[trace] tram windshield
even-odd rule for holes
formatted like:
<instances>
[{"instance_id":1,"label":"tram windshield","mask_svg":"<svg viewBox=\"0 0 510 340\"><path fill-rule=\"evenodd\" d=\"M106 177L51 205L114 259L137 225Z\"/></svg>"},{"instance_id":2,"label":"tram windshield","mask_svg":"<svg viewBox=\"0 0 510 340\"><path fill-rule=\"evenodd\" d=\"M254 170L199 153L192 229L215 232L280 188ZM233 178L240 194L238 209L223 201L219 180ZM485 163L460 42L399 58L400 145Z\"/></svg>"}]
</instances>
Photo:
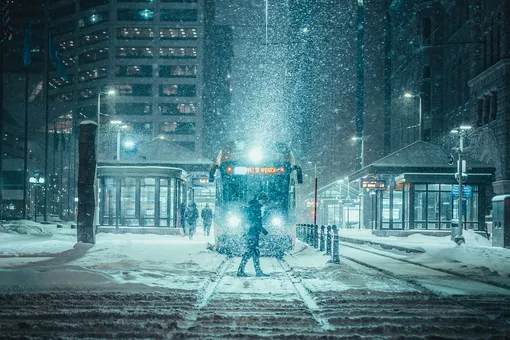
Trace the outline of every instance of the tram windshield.
<instances>
[{"instance_id":1,"label":"tram windshield","mask_svg":"<svg viewBox=\"0 0 510 340\"><path fill-rule=\"evenodd\" d=\"M288 201L290 176L288 175L282 175L277 175L236 175L223 178L223 197L224 203L235 202L247 202L255 197L261 192L266 192L269 197L268 206L279 206L282 208L286 206Z\"/></svg>"}]
</instances>

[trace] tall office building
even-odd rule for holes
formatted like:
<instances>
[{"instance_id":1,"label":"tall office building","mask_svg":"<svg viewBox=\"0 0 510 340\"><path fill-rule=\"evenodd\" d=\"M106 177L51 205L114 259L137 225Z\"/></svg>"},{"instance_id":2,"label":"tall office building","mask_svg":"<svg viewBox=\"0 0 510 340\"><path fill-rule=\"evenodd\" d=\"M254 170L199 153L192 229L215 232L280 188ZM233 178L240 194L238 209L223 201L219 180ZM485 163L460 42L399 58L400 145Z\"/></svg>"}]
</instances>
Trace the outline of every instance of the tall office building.
<instances>
[{"instance_id":1,"label":"tall office building","mask_svg":"<svg viewBox=\"0 0 510 340\"><path fill-rule=\"evenodd\" d=\"M134 139L165 138L196 152L201 153L202 118L203 0L83 0L79 1L49 0L50 31L59 45L62 59L67 69L67 80L54 71L50 75L50 107L53 120L71 111L78 120L87 119L95 120L100 105L100 128L103 145L114 148L115 143L116 127L110 126L111 119L121 120L125 126L121 133ZM107 96L108 90L116 90L116 96Z\"/></svg>"},{"instance_id":2,"label":"tall office building","mask_svg":"<svg viewBox=\"0 0 510 340\"><path fill-rule=\"evenodd\" d=\"M99 161L116 154L117 138L120 126L110 124L113 119L122 121L121 140L130 138L136 141L163 138L199 154L202 150L203 119L202 114L204 0L44 0L36 4L27 0L9 1L14 34L3 50L4 95L3 106L17 128L9 128L7 138L19 144L16 159L4 162L4 205L16 205L16 211L21 211L23 191L23 153L22 149L25 103L27 98L29 154L28 176L43 175L48 184L49 213L54 214L74 211L76 172L76 133L78 124L84 120L97 121L100 110L100 138ZM39 193L39 199L34 198L37 187L29 185L30 214L44 210L43 195ZM32 62L28 69L23 66L25 32L28 21L31 25L30 47ZM47 56L56 50L60 63ZM45 131L49 132L47 156ZM106 95L109 90L115 90L115 96ZM49 93L46 97L47 77Z\"/></svg>"}]
</instances>

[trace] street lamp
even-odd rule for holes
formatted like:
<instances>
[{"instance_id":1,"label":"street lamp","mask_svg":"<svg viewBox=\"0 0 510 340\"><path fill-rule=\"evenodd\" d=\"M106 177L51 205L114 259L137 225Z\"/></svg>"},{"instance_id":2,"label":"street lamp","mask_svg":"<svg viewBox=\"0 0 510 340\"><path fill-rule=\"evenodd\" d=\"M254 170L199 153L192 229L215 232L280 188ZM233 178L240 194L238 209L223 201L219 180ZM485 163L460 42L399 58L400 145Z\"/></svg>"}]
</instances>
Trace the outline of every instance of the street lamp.
<instances>
[{"instance_id":1,"label":"street lamp","mask_svg":"<svg viewBox=\"0 0 510 340\"><path fill-rule=\"evenodd\" d=\"M96 151L99 147L100 141L100 117L101 113L100 111L101 99L101 95L107 95L109 96L116 95L116 91L114 89L110 89L106 92L100 91L98 92L97 101L97 120L96 143ZM99 205L98 207L99 199L99 185L97 177L97 166L96 171L95 178L94 182L96 187L95 194L95 203L94 224L96 227L99 223Z\"/></svg>"},{"instance_id":2,"label":"street lamp","mask_svg":"<svg viewBox=\"0 0 510 340\"><path fill-rule=\"evenodd\" d=\"M350 184L348 176L347 177L346 175L345 180L347 183L347 196L345 202L347 206L347 220L346 227L349 228L350 218L350 206L351 202L350 193Z\"/></svg>"},{"instance_id":3,"label":"street lamp","mask_svg":"<svg viewBox=\"0 0 510 340\"><path fill-rule=\"evenodd\" d=\"M317 215L318 193L318 188L317 169L317 164L318 163L314 162L314 174L315 178L314 183L314 225L316 225ZM311 164L312 164L311 160L306 163Z\"/></svg>"},{"instance_id":4,"label":"street lamp","mask_svg":"<svg viewBox=\"0 0 510 340\"><path fill-rule=\"evenodd\" d=\"M113 89L111 89L103 93L102 91L98 92L97 101L97 122L98 126L97 131L97 140L99 144L99 138L100 120L101 111L100 113L101 98L101 95L105 95L112 96L116 95L116 91Z\"/></svg>"},{"instance_id":5,"label":"street lamp","mask_svg":"<svg viewBox=\"0 0 510 340\"><path fill-rule=\"evenodd\" d=\"M116 153L116 158L118 162L120 159L120 149L121 131L122 129L126 129L127 127L127 125L122 123L122 121L118 120L112 120L111 119L110 124L118 126L117 127L117 134Z\"/></svg>"},{"instance_id":6,"label":"street lamp","mask_svg":"<svg viewBox=\"0 0 510 340\"><path fill-rule=\"evenodd\" d=\"M341 204L342 202L342 186L344 182L344 180L343 179L339 179L337 182L339 186L339 216L340 214L339 222L339 226L340 228L343 224L343 204Z\"/></svg>"},{"instance_id":7,"label":"street lamp","mask_svg":"<svg viewBox=\"0 0 510 340\"><path fill-rule=\"evenodd\" d=\"M354 136L350 138L352 139L350 140L357 142L361 142L360 155L359 160L360 158L360 169L364 168L363 167L364 161L364 137L362 136Z\"/></svg>"},{"instance_id":8,"label":"street lamp","mask_svg":"<svg viewBox=\"0 0 510 340\"><path fill-rule=\"evenodd\" d=\"M38 206L37 200L38 202L37 195L37 186L45 183L45 178L43 177L41 177L37 174L29 178L29 183L36 186L34 189L34 222L37 222L37 204Z\"/></svg>"},{"instance_id":9,"label":"street lamp","mask_svg":"<svg viewBox=\"0 0 510 340\"><path fill-rule=\"evenodd\" d=\"M471 126L466 125L462 125L452 130L451 133L459 135L459 147L455 149L457 149L458 153L458 157L457 172L455 176L459 184L458 187L458 221L459 225L458 230L456 235L453 235L455 231L452 227L451 231L454 240L457 244L465 243L465 240L462 234L464 225L463 218L463 205L462 207L463 199L463 183L467 178L467 169L466 162L463 158L464 142L464 138L466 131L470 130Z\"/></svg>"},{"instance_id":10,"label":"street lamp","mask_svg":"<svg viewBox=\"0 0 510 340\"><path fill-rule=\"evenodd\" d=\"M419 139L421 142L422 138L423 121L422 112L422 94L421 92L416 94L415 93L407 92L404 95L404 97L409 98L419 98L419 120L418 124L419 130Z\"/></svg>"}]
</instances>

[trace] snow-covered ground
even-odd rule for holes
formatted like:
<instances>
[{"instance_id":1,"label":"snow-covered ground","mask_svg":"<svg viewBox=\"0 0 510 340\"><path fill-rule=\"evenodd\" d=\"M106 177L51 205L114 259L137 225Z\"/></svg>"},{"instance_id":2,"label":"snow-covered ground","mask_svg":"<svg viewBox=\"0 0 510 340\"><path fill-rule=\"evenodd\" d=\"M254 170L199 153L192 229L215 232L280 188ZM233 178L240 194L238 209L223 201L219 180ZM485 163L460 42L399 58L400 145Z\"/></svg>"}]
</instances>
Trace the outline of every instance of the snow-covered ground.
<instances>
[{"instance_id":1,"label":"snow-covered ground","mask_svg":"<svg viewBox=\"0 0 510 340\"><path fill-rule=\"evenodd\" d=\"M207 249L208 242L213 242L213 237L204 237L201 232L192 240L182 236L139 234L112 234L98 233L95 246L76 242L76 229L71 229L70 224L65 224L63 228L26 221L17 221L10 223L4 223L0 230L0 289L13 286L28 288L58 286L71 286L75 288L96 286L111 289L137 289L138 284L154 287L188 289L197 289L205 277L211 276L225 257Z\"/></svg>"},{"instance_id":2,"label":"snow-covered ground","mask_svg":"<svg viewBox=\"0 0 510 340\"><path fill-rule=\"evenodd\" d=\"M124 290L154 289L199 289L208 282L226 260L224 256L208 249L208 243L213 243L213 237L203 236L200 227L193 241L184 236L140 234L112 234L98 233L95 246L76 243L76 229L71 229L71 224L64 224L63 228L57 228L56 224L44 225L28 221L3 222L0 228L0 290L53 288L58 287L120 289ZM384 238L372 235L371 230L340 230L342 236L424 249L424 254L409 254L409 259L439 268L477 271L477 275L484 271L505 280L510 277L510 249L492 247L490 241L470 231L465 232L466 244L458 246L451 241L449 236L441 237L414 235L405 238L391 237ZM339 289L340 285L334 282L346 277L342 266L333 269L328 257L298 241L295 248L285 259L289 266L297 272L305 273L314 270L314 277L306 278L308 287L327 290L334 286ZM271 273L273 264L263 257L262 264ZM251 262L246 269L252 271Z\"/></svg>"},{"instance_id":3,"label":"snow-covered ground","mask_svg":"<svg viewBox=\"0 0 510 340\"><path fill-rule=\"evenodd\" d=\"M441 268L450 269L467 268L465 267L476 268L486 271L488 275L501 275L499 276L510 278L510 249L491 246L493 242L469 229L463 232L466 242L459 246L452 241L450 236L427 236L419 234L415 234L405 237L380 237L373 235L371 230L361 229L341 229L339 233L342 236L400 246L406 246L411 248L424 250L423 254L409 256L413 261Z\"/></svg>"}]
</instances>

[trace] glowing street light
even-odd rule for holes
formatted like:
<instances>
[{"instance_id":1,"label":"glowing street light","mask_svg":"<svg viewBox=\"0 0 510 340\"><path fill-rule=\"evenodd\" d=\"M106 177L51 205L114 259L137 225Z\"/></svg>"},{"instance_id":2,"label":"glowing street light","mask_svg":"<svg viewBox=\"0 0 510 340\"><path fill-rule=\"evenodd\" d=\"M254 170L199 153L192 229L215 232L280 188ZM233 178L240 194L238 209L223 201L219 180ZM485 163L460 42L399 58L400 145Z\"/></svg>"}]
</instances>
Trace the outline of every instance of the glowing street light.
<instances>
[{"instance_id":1,"label":"glowing street light","mask_svg":"<svg viewBox=\"0 0 510 340\"><path fill-rule=\"evenodd\" d=\"M419 93L406 92L404 95L405 98L419 98L419 118L418 122L419 132L419 138L420 142L423 138L422 137L422 135L423 120L422 113L422 96L421 92Z\"/></svg>"},{"instance_id":2,"label":"glowing street light","mask_svg":"<svg viewBox=\"0 0 510 340\"><path fill-rule=\"evenodd\" d=\"M97 144L95 148L99 148L100 140L100 117L101 113L100 111L101 99L101 95L105 95L112 96L116 95L116 91L114 89L110 89L105 92L103 91L99 91L97 97L97 122L96 141ZM94 225L99 225L99 208L98 204L99 196L99 186L97 176L97 168L94 182L95 184L95 206L94 221Z\"/></svg>"},{"instance_id":3,"label":"glowing street light","mask_svg":"<svg viewBox=\"0 0 510 340\"><path fill-rule=\"evenodd\" d=\"M121 131L122 129L126 129L128 126L121 121L119 120L112 120L111 119L110 124L115 125L118 127L117 130L117 134L116 153L116 158L118 162L120 159L120 149Z\"/></svg>"}]
</instances>

